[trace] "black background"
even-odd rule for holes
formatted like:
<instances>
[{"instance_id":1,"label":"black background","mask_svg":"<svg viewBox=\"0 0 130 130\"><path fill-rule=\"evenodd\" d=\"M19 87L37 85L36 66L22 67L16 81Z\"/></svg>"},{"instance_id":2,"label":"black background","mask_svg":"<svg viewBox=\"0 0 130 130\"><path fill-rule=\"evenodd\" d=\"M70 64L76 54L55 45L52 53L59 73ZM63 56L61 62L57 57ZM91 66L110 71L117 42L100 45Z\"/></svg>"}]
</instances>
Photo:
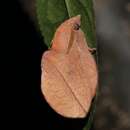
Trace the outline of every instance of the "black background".
<instances>
[{"instance_id":1,"label":"black background","mask_svg":"<svg viewBox=\"0 0 130 130\"><path fill-rule=\"evenodd\" d=\"M1 72L3 72L1 77L2 80L0 88L4 88L5 92L1 91L0 90L4 104L0 106L5 110L1 111L3 116L1 121L5 121L4 127L15 128L19 129L23 127L24 130L27 126L30 130L32 126L34 129L57 130L80 130L84 125L87 119L79 120L73 120L64 118L55 113L48 105L44 99L40 89L40 79L41 71L40 67L41 61L41 57L43 53L47 48L43 42L43 40L38 29L35 11L36 13L35 4L35 0L16 0L10 1L6 0L4 4L1 2L2 8L3 18L1 18L2 23L1 26L2 33L1 38L0 47L2 54L2 63L4 63ZM130 0L94 0L94 5L96 20L96 27L98 44L99 48L98 52L100 79L100 88L97 108L96 110L93 130L130 130L130 96L129 92L130 88L130 30Z\"/></svg>"},{"instance_id":2,"label":"black background","mask_svg":"<svg viewBox=\"0 0 130 130\"><path fill-rule=\"evenodd\" d=\"M43 38L41 36L39 31L35 27L29 17L25 12L21 5L18 1L12 1L8 3L8 8L7 3L5 4L7 9L4 13L5 20L6 24L6 30L4 27L5 35L3 43L4 47L3 48L4 64L4 76L5 80L3 86L5 88L4 101L4 106L6 107L6 111L4 116L6 124L4 127L17 128L24 128L22 129L29 128L33 128L38 130L42 129L47 130L64 130L62 129L71 130L80 130L84 126L86 119L69 119L62 117L53 111L46 102L41 92L40 85L41 79L41 59L43 52L48 49L43 42Z\"/></svg>"}]
</instances>

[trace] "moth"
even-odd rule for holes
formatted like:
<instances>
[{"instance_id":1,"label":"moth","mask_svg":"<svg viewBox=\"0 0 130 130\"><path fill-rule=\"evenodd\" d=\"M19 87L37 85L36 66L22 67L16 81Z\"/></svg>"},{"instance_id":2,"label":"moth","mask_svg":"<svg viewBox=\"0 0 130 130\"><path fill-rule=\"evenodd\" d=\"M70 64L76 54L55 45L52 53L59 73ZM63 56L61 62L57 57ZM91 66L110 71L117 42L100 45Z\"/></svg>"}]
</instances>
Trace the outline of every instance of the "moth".
<instances>
[{"instance_id":1,"label":"moth","mask_svg":"<svg viewBox=\"0 0 130 130\"><path fill-rule=\"evenodd\" d=\"M41 79L41 89L44 96L44 97L48 103L56 112L65 117L74 118L82 118L86 116L89 111L91 104L92 100L94 97L96 93L97 84L98 78L97 68L93 55L91 54L91 50L88 46L83 32L80 28L80 22L81 20L80 15L78 15L67 20L60 25L57 29L53 38L51 48L43 54L41 64L41 72L42 70Z\"/></svg>"}]
</instances>

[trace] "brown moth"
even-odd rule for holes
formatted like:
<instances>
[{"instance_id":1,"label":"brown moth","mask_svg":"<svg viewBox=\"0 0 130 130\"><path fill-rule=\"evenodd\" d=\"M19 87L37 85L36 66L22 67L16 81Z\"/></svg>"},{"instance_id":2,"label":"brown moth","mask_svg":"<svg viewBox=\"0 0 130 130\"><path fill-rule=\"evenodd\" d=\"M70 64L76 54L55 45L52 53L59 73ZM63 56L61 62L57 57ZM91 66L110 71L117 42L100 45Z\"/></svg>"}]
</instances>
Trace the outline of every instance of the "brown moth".
<instances>
[{"instance_id":1,"label":"brown moth","mask_svg":"<svg viewBox=\"0 0 130 130\"><path fill-rule=\"evenodd\" d=\"M98 77L96 65L95 61L86 42L85 37L83 31L79 28L80 26L80 17L78 14L78 16L71 18L67 20L59 26L55 33L54 37L52 41L52 47L47 51L43 54L41 66L42 70L41 83L41 89L43 94L45 98L49 104L56 112L65 117L78 118L85 117L88 112L91 105L92 100L96 93L97 81Z\"/></svg>"}]
</instances>

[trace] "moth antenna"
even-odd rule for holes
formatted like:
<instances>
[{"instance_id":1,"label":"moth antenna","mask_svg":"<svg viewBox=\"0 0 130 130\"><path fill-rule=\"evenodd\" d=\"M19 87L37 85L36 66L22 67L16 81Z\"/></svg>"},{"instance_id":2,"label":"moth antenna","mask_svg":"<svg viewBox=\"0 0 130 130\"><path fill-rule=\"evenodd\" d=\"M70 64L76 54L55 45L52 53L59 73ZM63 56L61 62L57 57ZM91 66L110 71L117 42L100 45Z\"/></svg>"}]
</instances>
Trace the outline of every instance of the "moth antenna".
<instances>
[{"instance_id":1,"label":"moth antenna","mask_svg":"<svg viewBox=\"0 0 130 130\"><path fill-rule=\"evenodd\" d=\"M71 31L69 42L67 51L67 55L69 53L74 41L74 33L75 33L72 28Z\"/></svg>"},{"instance_id":2,"label":"moth antenna","mask_svg":"<svg viewBox=\"0 0 130 130\"><path fill-rule=\"evenodd\" d=\"M68 54L73 44L74 40L75 31L74 30L76 30L76 31L79 30L80 26L79 24L75 23L72 29L71 28L71 32L68 46L67 53Z\"/></svg>"}]
</instances>

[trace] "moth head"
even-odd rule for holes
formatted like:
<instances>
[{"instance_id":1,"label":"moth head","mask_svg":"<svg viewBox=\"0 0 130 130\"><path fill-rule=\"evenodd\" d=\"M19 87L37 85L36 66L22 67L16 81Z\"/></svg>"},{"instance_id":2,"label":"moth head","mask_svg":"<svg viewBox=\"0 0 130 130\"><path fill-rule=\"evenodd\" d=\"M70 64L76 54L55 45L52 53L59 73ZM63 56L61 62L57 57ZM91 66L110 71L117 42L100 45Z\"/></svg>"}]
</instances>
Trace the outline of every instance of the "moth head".
<instances>
[{"instance_id":1,"label":"moth head","mask_svg":"<svg viewBox=\"0 0 130 130\"><path fill-rule=\"evenodd\" d=\"M73 37L74 33L78 32L76 31L79 31L80 27L80 15L73 17L68 20L67 20L62 24L60 25L55 33L54 37L52 41L52 49L57 51L59 52L63 52L61 53L65 52L66 53L71 43L69 42L73 42L74 36Z\"/></svg>"}]
</instances>

